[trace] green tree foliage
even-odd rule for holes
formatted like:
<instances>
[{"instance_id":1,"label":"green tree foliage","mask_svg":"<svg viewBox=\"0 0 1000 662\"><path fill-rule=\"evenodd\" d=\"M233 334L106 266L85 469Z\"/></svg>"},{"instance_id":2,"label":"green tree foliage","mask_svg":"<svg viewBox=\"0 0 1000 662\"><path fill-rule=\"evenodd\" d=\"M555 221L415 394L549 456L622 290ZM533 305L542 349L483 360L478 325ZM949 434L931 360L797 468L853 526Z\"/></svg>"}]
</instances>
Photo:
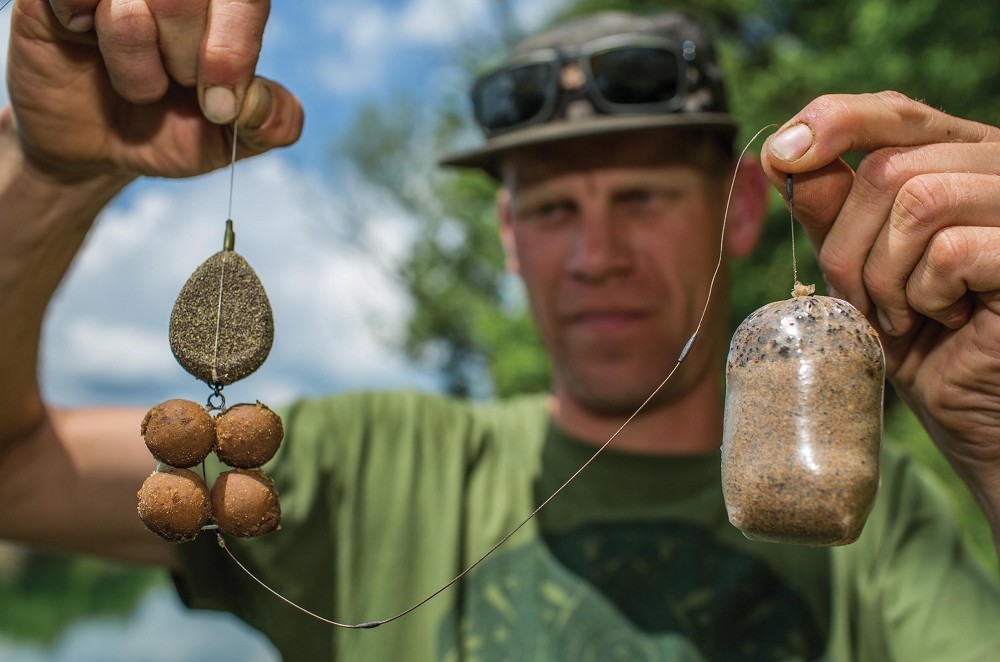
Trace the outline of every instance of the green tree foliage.
<instances>
[{"instance_id":1,"label":"green tree foliage","mask_svg":"<svg viewBox=\"0 0 1000 662\"><path fill-rule=\"evenodd\" d=\"M404 264L391 267L412 298L414 306L403 347L414 358L435 363L443 372L449 392L459 395L506 395L544 390L548 384L548 368L535 331L515 285L506 273L504 254L498 239L494 207L497 186L487 177L474 173L440 173L434 155L441 154L456 132L463 130L463 115L457 104L427 124L414 118L414 104L403 102L385 106L369 107L360 114L354 127L336 147L336 154L346 154L366 181L420 223L418 235ZM419 126L436 126L433 135L421 134Z\"/></svg>"},{"instance_id":2,"label":"green tree foliage","mask_svg":"<svg viewBox=\"0 0 1000 662\"><path fill-rule=\"evenodd\" d=\"M955 115L1000 125L1000 3L983 0L957 4L943 0L844 0L832 4L806 0L579 0L568 3L560 19L606 9L654 12L669 8L687 9L699 16L717 37L720 57L727 72L730 106L743 126L738 142L741 147L763 126L782 123L815 97L827 93L855 93L894 89ZM364 175L419 219L420 231L409 258L398 271L417 305L405 344L413 357L435 361L447 374L452 392L510 394L547 388L547 363L522 301L511 294L493 219L494 183L476 173L435 174L431 154L441 154L457 142L468 143L469 129L463 97L446 99L436 111L439 119L422 125L410 112L368 110L361 118L346 149ZM789 213L778 195L773 197L768 223L757 252L733 266L730 309L733 326L762 304L788 296L792 281ZM908 411L889 394L886 419L888 434L899 438L946 483L955 498L956 509L983 557L995 563L989 532L970 497ZM803 235L798 250L800 281L824 284ZM479 50L469 69L499 59L499 45ZM854 167L865 156L859 153L845 157ZM421 126L433 126L433 136L421 135Z\"/></svg>"}]
</instances>

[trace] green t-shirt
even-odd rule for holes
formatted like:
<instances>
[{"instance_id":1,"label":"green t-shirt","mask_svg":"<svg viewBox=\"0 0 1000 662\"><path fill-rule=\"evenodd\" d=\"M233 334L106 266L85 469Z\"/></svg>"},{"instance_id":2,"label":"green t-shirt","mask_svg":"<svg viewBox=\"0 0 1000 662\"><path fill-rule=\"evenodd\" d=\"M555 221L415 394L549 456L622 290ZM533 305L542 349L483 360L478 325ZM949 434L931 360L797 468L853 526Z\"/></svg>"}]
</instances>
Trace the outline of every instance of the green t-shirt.
<instances>
[{"instance_id":1,"label":"green t-shirt","mask_svg":"<svg viewBox=\"0 0 1000 662\"><path fill-rule=\"evenodd\" d=\"M721 493L718 453L684 457L652 457L616 452L612 446L543 511L459 583L404 618L372 630L344 630L321 623L283 603L247 577L206 533L179 549L183 565L177 583L190 606L230 610L270 637L287 660L742 660L1000 660L1000 587L960 544L947 503L907 456L886 448L880 493L861 538L851 546L828 549L751 542L728 523ZM266 470L276 480L283 511L282 530L254 540L226 539L236 556L269 586L304 608L341 623L357 623L391 617L432 593L493 546L591 456L593 447L569 438L551 425L541 396L481 406L428 394L364 393L300 402L282 412L287 438Z\"/></svg>"}]
</instances>

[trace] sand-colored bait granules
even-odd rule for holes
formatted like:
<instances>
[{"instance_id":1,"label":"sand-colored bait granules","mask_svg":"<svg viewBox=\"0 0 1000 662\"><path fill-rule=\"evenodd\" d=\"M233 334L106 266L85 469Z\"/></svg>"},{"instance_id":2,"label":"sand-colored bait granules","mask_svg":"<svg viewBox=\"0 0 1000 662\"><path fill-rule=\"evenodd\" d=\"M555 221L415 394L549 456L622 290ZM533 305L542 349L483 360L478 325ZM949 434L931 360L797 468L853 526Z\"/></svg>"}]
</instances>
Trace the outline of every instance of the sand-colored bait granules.
<instances>
[{"instance_id":1,"label":"sand-colored bait granules","mask_svg":"<svg viewBox=\"0 0 1000 662\"><path fill-rule=\"evenodd\" d=\"M193 540L208 520L210 515L210 499L209 492L201 477L187 469L169 468L162 471L155 472L146 479L138 493L138 515L149 529L166 540L177 543Z\"/></svg>"},{"instance_id":2,"label":"sand-colored bait granules","mask_svg":"<svg viewBox=\"0 0 1000 662\"><path fill-rule=\"evenodd\" d=\"M271 478L259 470L234 469L223 473L216 479L211 491L212 514L221 532L238 537L252 537L266 534L278 528L280 521L280 508L278 496Z\"/></svg>"},{"instance_id":3,"label":"sand-colored bait granules","mask_svg":"<svg viewBox=\"0 0 1000 662\"><path fill-rule=\"evenodd\" d=\"M140 431L150 452L157 460L175 467L187 468L202 462L215 445L215 420L204 407L192 401L180 399L171 399L155 406L147 413L142 422Z\"/></svg>"},{"instance_id":4,"label":"sand-colored bait granules","mask_svg":"<svg viewBox=\"0 0 1000 662\"><path fill-rule=\"evenodd\" d=\"M216 452L220 460L230 466L242 468L254 468L262 465L272 458L278 449L283 437L283 425L280 417L266 406L259 402L255 404L238 404L228 409L216 418Z\"/></svg>"},{"instance_id":5,"label":"sand-colored bait granules","mask_svg":"<svg viewBox=\"0 0 1000 662\"><path fill-rule=\"evenodd\" d=\"M170 320L169 340L172 351L183 368L199 379L213 385L227 385L245 377L259 368L266 360L273 342L273 317L268 298L261 282L246 260L234 251L220 251L209 258L193 273L183 287L175 303ZM220 280L222 284L220 299Z\"/></svg>"},{"instance_id":6,"label":"sand-colored bait granules","mask_svg":"<svg viewBox=\"0 0 1000 662\"><path fill-rule=\"evenodd\" d=\"M858 539L878 487L884 384L884 356L877 335L860 312L845 301L825 296L796 296L791 299L769 304L752 313L737 329L731 343L727 367L727 386L722 450L722 476L723 490L730 521L750 539L813 545L842 545Z\"/></svg>"}]
</instances>

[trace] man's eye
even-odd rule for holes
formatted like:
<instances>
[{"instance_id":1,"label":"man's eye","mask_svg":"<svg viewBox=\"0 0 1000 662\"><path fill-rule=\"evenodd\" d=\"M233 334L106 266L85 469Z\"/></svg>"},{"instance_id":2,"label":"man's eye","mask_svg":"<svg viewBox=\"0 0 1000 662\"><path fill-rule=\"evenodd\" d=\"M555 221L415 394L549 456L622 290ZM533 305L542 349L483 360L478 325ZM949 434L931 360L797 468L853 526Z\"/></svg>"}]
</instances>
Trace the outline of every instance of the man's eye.
<instances>
[{"instance_id":1,"label":"man's eye","mask_svg":"<svg viewBox=\"0 0 1000 662\"><path fill-rule=\"evenodd\" d=\"M638 189L625 192L619 196L619 201L625 204L647 206L656 203L663 197L659 192L646 189Z\"/></svg>"},{"instance_id":2,"label":"man's eye","mask_svg":"<svg viewBox=\"0 0 1000 662\"><path fill-rule=\"evenodd\" d=\"M572 211L572 207L569 203L563 202L553 202L540 204L527 210L524 215L525 219L547 222L552 222L561 220L567 217Z\"/></svg>"},{"instance_id":3,"label":"man's eye","mask_svg":"<svg viewBox=\"0 0 1000 662\"><path fill-rule=\"evenodd\" d=\"M555 216L566 212L567 205L563 203L551 203L543 205L539 208L537 213L541 216Z\"/></svg>"},{"instance_id":4,"label":"man's eye","mask_svg":"<svg viewBox=\"0 0 1000 662\"><path fill-rule=\"evenodd\" d=\"M624 191L616 196L616 203L619 208L635 213L656 213L664 211L673 203L677 202L685 195L682 191L668 188L638 188L631 190Z\"/></svg>"}]
</instances>

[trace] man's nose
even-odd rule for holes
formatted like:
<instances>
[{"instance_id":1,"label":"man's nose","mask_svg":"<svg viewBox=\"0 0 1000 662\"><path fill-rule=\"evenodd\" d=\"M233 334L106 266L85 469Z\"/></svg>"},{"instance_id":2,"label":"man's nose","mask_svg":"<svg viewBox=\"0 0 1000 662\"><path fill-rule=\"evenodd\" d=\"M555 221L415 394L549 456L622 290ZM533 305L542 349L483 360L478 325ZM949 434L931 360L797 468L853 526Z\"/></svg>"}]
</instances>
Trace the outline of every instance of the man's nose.
<instances>
[{"instance_id":1,"label":"man's nose","mask_svg":"<svg viewBox=\"0 0 1000 662\"><path fill-rule=\"evenodd\" d=\"M633 254L627 235L627 227L620 221L616 221L604 213L592 213L581 217L575 231L569 259L568 269L573 276L588 281L602 281L625 273L632 267Z\"/></svg>"}]
</instances>

